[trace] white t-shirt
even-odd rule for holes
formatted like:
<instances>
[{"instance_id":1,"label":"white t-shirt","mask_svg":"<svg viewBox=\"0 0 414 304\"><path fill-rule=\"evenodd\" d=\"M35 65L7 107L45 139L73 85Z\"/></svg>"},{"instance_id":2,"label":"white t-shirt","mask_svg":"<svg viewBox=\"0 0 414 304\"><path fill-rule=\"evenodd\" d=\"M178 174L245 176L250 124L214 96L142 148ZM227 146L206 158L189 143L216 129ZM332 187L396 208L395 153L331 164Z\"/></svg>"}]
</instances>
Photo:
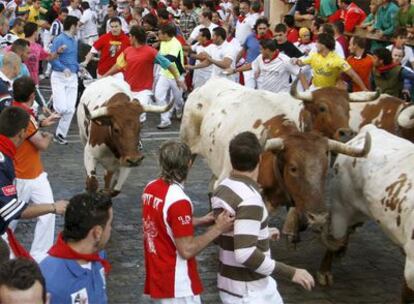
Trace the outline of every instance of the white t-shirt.
<instances>
[{"instance_id":1,"label":"white t-shirt","mask_svg":"<svg viewBox=\"0 0 414 304\"><path fill-rule=\"evenodd\" d=\"M129 28L128 24L123 17L119 16L117 16L121 21L121 25L122 31L126 34L130 33L129 32ZM110 32L110 17L107 21L106 26L106 31L107 33Z\"/></svg>"},{"instance_id":2,"label":"white t-shirt","mask_svg":"<svg viewBox=\"0 0 414 304\"><path fill-rule=\"evenodd\" d=\"M206 48L206 52L215 60L217 60L221 61L225 58L228 58L232 60L231 66L229 67L233 68L235 67L234 52L226 41L219 45L220 46L213 44L210 45ZM223 74L224 70L216 65L212 64L212 73L211 77L217 77L226 78L233 81L235 80L235 75L227 75Z\"/></svg>"},{"instance_id":3,"label":"white t-shirt","mask_svg":"<svg viewBox=\"0 0 414 304\"><path fill-rule=\"evenodd\" d=\"M193 84L194 88L201 86L204 83L209 79L211 78L212 68L211 64L210 66L203 68L199 69L195 69L193 75ZM206 47L203 46L198 43L195 44L191 46L191 48L196 54L201 54L199 53L205 52L207 53L206 48L207 50L208 46ZM196 64L196 65L200 63L199 59L198 61L197 59Z\"/></svg>"},{"instance_id":4,"label":"white t-shirt","mask_svg":"<svg viewBox=\"0 0 414 304\"><path fill-rule=\"evenodd\" d=\"M199 34L200 30L200 29L205 28L207 27L201 24L197 26L196 26L191 33L188 40L191 41L192 41L196 40ZM211 37L213 34L213 29L219 26L218 25L213 23L212 23L211 22L208 28L210 31Z\"/></svg>"},{"instance_id":5,"label":"white t-shirt","mask_svg":"<svg viewBox=\"0 0 414 304\"><path fill-rule=\"evenodd\" d=\"M404 54L405 54L401 62L401 65L404 66L408 63L414 62L414 53L412 48L406 45L404 47ZM393 45L390 45L386 47L388 50L392 51L393 47Z\"/></svg>"},{"instance_id":6,"label":"white t-shirt","mask_svg":"<svg viewBox=\"0 0 414 304\"><path fill-rule=\"evenodd\" d=\"M279 55L274 59L268 62L264 62L261 53L252 63L252 68L254 73L260 72L259 76L256 80L258 89L270 91L275 93L280 92L288 92L290 89L289 76L293 76L291 77L294 78L299 74L300 70L298 66L292 64L289 57L279 52Z\"/></svg>"},{"instance_id":7,"label":"white t-shirt","mask_svg":"<svg viewBox=\"0 0 414 304\"><path fill-rule=\"evenodd\" d=\"M84 39L89 37L98 35L97 26L97 17L95 12L94 12L90 9L86 9L83 13L81 18L80 19L81 24L82 22L81 31L81 37Z\"/></svg>"},{"instance_id":8,"label":"white t-shirt","mask_svg":"<svg viewBox=\"0 0 414 304\"><path fill-rule=\"evenodd\" d=\"M67 7L68 11L68 15L77 17L80 20L82 16L82 13L78 8L74 9L70 6Z\"/></svg>"},{"instance_id":9,"label":"white t-shirt","mask_svg":"<svg viewBox=\"0 0 414 304\"><path fill-rule=\"evenodd\" d=\"M238 19L236 25L235 34L236 40L237 38L239 42L242 46L244 44L246 39L253 30L256 20L261 16L257 13L253 14L247 14L244 20L241 23Z\"/></svg>"}]
</instances>

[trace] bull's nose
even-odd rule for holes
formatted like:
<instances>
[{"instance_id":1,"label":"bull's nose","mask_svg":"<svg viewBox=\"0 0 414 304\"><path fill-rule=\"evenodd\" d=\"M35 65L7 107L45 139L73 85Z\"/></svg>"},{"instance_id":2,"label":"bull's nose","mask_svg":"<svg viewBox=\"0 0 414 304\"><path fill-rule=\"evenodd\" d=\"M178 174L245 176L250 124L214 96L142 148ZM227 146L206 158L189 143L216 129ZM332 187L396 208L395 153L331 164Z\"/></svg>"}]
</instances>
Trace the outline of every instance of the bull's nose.
<instances>
[{"instance_id":1,"label":"bull's nose","mask_svg":"<svg viewBox=\"0 0 414 304\"><path fill-rule=\"evenodd\" d=\"M335 135L336 139L342 142L346 142L353 138L356 134L353 130L346 128L342 128L338 129Z\"/></svg>"},{"instance_id":2,"label":"bull's nose","mask_svg":"<svg viewBox=\"0 0 414 304\"><path fill-rule=\"evenodd\" d=\"M310 212L306 212L306 217L308 221L309 226L311 230L317 233L320 233L327 222L329 216L327 212L314 213Z\"/></svg>"}]
</instances>

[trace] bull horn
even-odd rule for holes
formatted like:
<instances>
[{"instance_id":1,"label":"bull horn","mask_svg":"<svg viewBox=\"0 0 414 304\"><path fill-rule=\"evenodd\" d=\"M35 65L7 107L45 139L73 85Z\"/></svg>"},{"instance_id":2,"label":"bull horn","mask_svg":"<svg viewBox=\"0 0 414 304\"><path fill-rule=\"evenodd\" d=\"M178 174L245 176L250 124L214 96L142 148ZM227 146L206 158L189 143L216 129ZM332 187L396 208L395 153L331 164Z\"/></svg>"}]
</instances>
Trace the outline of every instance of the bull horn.
<instances>
[{"instance_id":1,"label":"bull horn","mask_svg":"<svg viewBox=\"0 0 414 304\"><path fill-rule=\"evenodd\" d=\"M173 107L174 103L174 101L172 101L168 104L163 106L149 105L143 105L141 104L143 108L144 112L151 113L163 113L168 111Z\"/></svg>"},{"instance_id":2,"label":"bull horn","mask_svg":"<svg viewBox=\"0 0 414 304\"><path fill-rule=\"evenodd\" d=\"M268 129L264 128L260 136L259 141L260 145L262 148L265 147L266 143L268 139Z\"/></svg>"},{"instance_id":3,"label":"bull horn","mask_svg":"<svg viewBox=\"0 0 414 304\"><path fill-rule=\"evenodd\" d=\"M264 150L267 151L273 151L282 150L284 147L284 140L281 138L273 138L268 140L267 139Z\"/></svg>"},{"instance_id":4,"label":"bull horn","mask_svg":"<svg viewBox=\"0 0 414 304\"><path fill-rule=\"evenodd\" d=\"M369 153L371 146L371 137L369 133L366 133L365 136L364 146L361 148L351 146L332 139L328 139L329 150L335 152L353 157L364 157Z\"/></svg>"},{"instance_id":5,"label":"bull horn","mask_svg":"<svg viewBox=\"0 0 414 304\"><path fill-rule=\"evenodd\" d=\"M380 95L380 91L378 89L374 92L357 92L349 93L349 100L352 102L364 102L376 100Z\"/></svg>"},{"instance_id":6,"label":"bull horn","mask_svg":"<svg viewBox=\"0 0 414 304\"><path fill-rule=\"evenodd\" d=\"M108 115L108 111L107 107L102 107L100 108L99 108L90 112L90 119L94 119L98 118L102 116L106 116Z\"/></svg>"},{"instance_id":7,"label":"bull horn","mask_svg":"<svg viewBox=\"0 0 414 304\"><path fill-rule=\"evenodd\" d=\"M397 122L400 127L405 128L413 128L414 126L414 105L412 105L407 107L401 111L397 118Z\"/></svg>"},{"instance_id":8,"label":"bull horn","mask_svg":"<svg viewBox=\"0 0 414 304\"><path fill-rule=\"evenodd\" d=\"M291 96L297 99L299 99L303 101L312 102L313 100L313 96L311 91L299 92L297 91L298 77L292 84L291 86L290 93Z\"/></svg>"}]
</instances>

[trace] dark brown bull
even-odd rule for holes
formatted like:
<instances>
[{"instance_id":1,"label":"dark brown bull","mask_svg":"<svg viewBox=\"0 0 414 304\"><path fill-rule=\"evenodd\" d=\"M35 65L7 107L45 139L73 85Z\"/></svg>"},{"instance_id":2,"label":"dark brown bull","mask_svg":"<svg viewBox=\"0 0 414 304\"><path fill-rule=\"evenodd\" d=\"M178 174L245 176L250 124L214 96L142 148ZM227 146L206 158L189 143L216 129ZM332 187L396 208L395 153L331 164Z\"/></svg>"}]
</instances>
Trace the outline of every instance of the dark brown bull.
<instances>
[{"instance_id":1,"label":"dark brown bull","mask_svg":"<svg viewBox=\"0 0 414 304\"><path fill-rule=\"evenodd\" d=\"M287 219L285 223L283 232L295 240L298 235L299 223L299 218L306 218L311 228L319 232L328 219L328 213L324 201L325 185L328 169L330 152L340 153L355 157L361 157L366 155L370 148L370 138L368 137L363 148L359 149L352 148L337 141L328 139L315 132L300 132L293 123L281 116L274 118L270 121L263 124L273 139L268 140L260 162L258 182L262 187L265 200L273 209L283 205L291 206L296 208L291 208ZM260 126L256 124L256 129Z\"/></svg>"},{"instance_id":2,"label":"dark brown bull","mask_svg":"<svg viewBox=\"0 0 414 304\"><path fill-rule=\"evenodd\" d=\"M95 192L98 188L98 182L96 176L96 165L98 162L107 170L104 177L105 185L104 191L114 195L118 194L129 173L129 168L138 166L144 158L143 154L138 150L138 143L141 126L139 120L140 115L145 112L152 112L159 113L167 111L172 107L172 103L164 107L155 106L141 105L138 100L131 100L127 94L119 92L115 94L107 101L100 106L90 111L86 104L82 104L82 113L78 108L78 119L83 116L83 124L78 121L81 135L85 145L85 165L87 173L86 190Z\"/></svg>"},{"instance_id":3,"label":"dark brown bull","mask_svg":"<svg viewBox=\"0 0 414 304\"><path fill-rule=\"evenodd\" d=\"M367 92L349 93L341 89L334 87L321 88L312 92L297 92L297 80L292 84L291 91L291 95L296 98L302 100L304 104L303 120L305 125L305 130L314 130L330 138L345 142L352 138L355 134L349 126L350 114L350 107L349 103L352 101L369 101L377 99L380 93L378 92Z\"/></svg>"}]
</instances>

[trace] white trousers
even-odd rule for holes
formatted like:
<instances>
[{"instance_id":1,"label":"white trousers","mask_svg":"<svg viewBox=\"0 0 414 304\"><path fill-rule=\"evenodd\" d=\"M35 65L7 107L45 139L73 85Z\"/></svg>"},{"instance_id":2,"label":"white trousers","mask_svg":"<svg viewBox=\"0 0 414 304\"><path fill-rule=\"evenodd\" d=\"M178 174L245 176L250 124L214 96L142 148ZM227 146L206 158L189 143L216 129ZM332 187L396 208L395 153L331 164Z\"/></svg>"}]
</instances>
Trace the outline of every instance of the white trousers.
<instances>
[{"instance_id":1,"label":"white trousers","mask_svg":"<svg viewBox=\"0 0 414 304\"><path fill-rule=\"evenodd\" d=\"M197 296L191 296L176 298L161 299L153 300L152 302L155 304L201 304L201 300L199 295L195 295Z\"/></svg>"},{"instance_id":2,"label":"white trousers","mask_svg":"<svg viewBox=\"0 0 414 304\"><path fill-rule=\"evenodd\" d=\"M234 296L222 291L219 292L220 298L223 304L252 304L250 303L259 304L283 304L283 301L278 291L276 281L272 277L268 277L268 283L265 289L251 290L246 290L245 294L242 298Z\"/></svg>"},{"instance_id":3,"label":"white trousers","mask_svg":"<svg viewBox=\"0 0 414 304\"><path fill-rule=\"evenodd\" d=\"M132 92L132 94L133 98L138 100L139 101L141 105L148 105L152 103L152 98L153 94L152 91L148 90L143 90L139 92ZM140 121L143 122L146 120L146 113L144 113L140 115Z\"/></svg>"},{"instance_id":4,"label":"white trousers","mask_svg":"<svg viewBox=\"0 0 414 304\"><path fill-rule=\"evenodd\" d=\"M26 202L30 201L35 204L48 203L53 203L54 201L52 190L49 182L47 178L47 173L44 172L34 179L16 179L16 187L19 200L22 200ZM39 263L43 258L47 256L47 252L53 244L54 240L55 220L55 214L49 214L38 217L34 233L34 237L30 251L31 256ZM10 225L10 228L14 230L17 225L17 221L13 221Z\"/></svg>"},{"instance_id":5,"label":"white trousers","mask_svg":"<svg viewBox=\"0 0 414 304\"><path fill-rule=\"evenodd\" d=\"M175 79L170 79L165 76L161 74L156 84L155 91L155 97L158 105L166 105L169 101L170 91L174 100L174 108L182 111L184 103L182 96L182 90L178 86ZM165 112L160 114L161 118L161 123L170 123L171 116L173 109L169 110L171 111Z\"/></svg>"},{"instance_id":6,"label":"white trousers","mask_svg":"<svg viewBox=\"0 0 414 304\"><path fill-rule=\"evenodd\" d=\"M78 79L76 73L71 73L70 77L66 77L63 72L53 71L51 75L51 84L53 99L53 106L55 111L61 115L56 131L56 134L61 134L65 138L69 130L72 119L75 111L75 107L77 98L78 86Z\"/></svg>"},{"instance_id":7,"label":"white trousers","mask_svg":"<svg viewBox=\"0 0 414 304\"><path fill-rule=\"evenodd\" d=\"M248 88L256 89L257 87L256 83L256 79L254 78L254 74L253 70L249 70L251 71L247 71L243 72L244 82L244 86Z\"/></svg>"}]
</instances>

